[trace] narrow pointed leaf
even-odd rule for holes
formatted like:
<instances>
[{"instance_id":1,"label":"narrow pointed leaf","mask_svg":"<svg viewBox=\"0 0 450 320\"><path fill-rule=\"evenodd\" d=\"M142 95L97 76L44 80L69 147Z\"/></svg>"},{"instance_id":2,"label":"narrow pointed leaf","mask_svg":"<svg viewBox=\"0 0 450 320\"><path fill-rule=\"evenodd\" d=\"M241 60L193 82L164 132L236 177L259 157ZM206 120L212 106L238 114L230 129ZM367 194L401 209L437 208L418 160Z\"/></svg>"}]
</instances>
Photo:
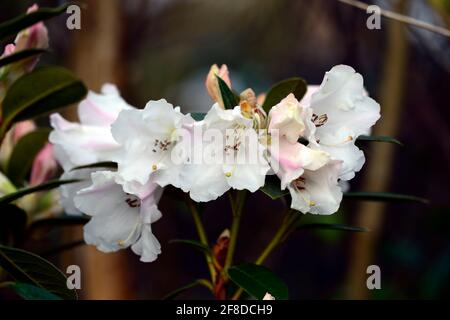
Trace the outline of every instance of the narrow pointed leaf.
<instances>
[{"instance_id":1,"label":"narrow pointed leaf","mask_svg":"<svg viewBox=\"0 0 450 320\"><path fill-rule=\"evenodd\" d=\"M397 202L417 202L425 204L429 204L428 200L423 198L409 195L391 193L379 192L348 192L344 193L344 197L348 199L362 200L367 201L376 201Z\"/></svg>"},{"instance_id":2,"label":"narrow pointed leaf","mask_svg":"<svg viewBox=\"0 0 450 320\"><path fill-rule=\"evenodd\" d=\"M7 65L17 62L42 54L42 53L46 51L42 49L30 49L26 50L23 50L5 57L0 59L0 68Z\"/></svg>"},{"instance_id":3,"label":"narrow pointed leaf","mask_svg":"<svg viewBox=\"0 0 450 320\"><path fill-rule=\"evenodd\" d=\"M367 232L370 230L367 228L363 227L351 226L339 224L313 223L315 224L299 224L296 229L297 230L315 230L313 229L326 230L346 231L355 232Z\"/></svg>"},{"instance_id":4,"label":"narrow pointed leaf","mask_svg":"<svg viewBox=\"0 0 450 320\"><path fill-rule=\"evenodd\" d=\"M276 275L271 271L265 267L253 264L243 264L229 268L228 273L231 280L237 285L243 289L249 294L260 300L264 297L264 295L268 292L278 300L285 300L289 298L288 289L285 283Z\"/></svg>"},{"instance_id":5,"label":"narrow pointed leaf","mask_svg":"<svg viewBox=\"0 0 450 320\"><path fill-rule=\"evenodd\" d=\"M98 162L100 163L96 163L80 166L76 167L70 170L73 171L83 169L100 168L104 168L117 169L117 163L113 162Z\"/></svg>"},{"instance_id":6,"label":"narrow pointed leaf","mask_svg":"<svg viewBox=\"0 0 450 320\"><path fill-rule=\"evenodd\" d=\"M236 98L236 97L232 91L225 82L224 80L217 76L219 87L224 105L225 109L234 109L238 104L239 106L239 102Z\"/></svg>"},{"instance_id":7,"label":"narrow pointed leaf","mask_svg":"<svg viewBox=\"0 0 450 320\"><path fill-rule=\"evenodd\" d=\"M80 180L53 180L37 186L33 187L24 188L17 191L13 193L8 194L0 198L0 205L10 203L27 195L32 193L54 189L62 185L67 184L73 183L80 182Z\"/></svg>"},{"instance_id":8,"label":"narrow pointed leaf","mask_svg":"<svg viewBox=\"0 0 450 320\"><path fill-rule=\"evenodd\" d=\"M0 245L0 266L17 281L30 284L44 289L62 298L71 300L77 298L76 290L67 289L67 280L64 274L48 261L30 252L23 250Z\"/></svg>"},{"instance_id":9,"label":"narrow pointed leaf","mask_svg":"<svg viewBox=\"0 0 450 320\"><path fill-rule=\"evenodd\" d=\"M404 146L404 144L398 140L394 138L386 136L370 136L362 135L357 138L357 142L363 141L376 142L382 142L396 144L402 146Z\"/></svg>"},{"instance_id":10,"label":"narrow pointed leaf","mask_svg":"<svg viewBox=\"0 0 450 320\"><path fill-rule=\"evenodd\" d=\"M178 239L174 239L169 241L170 244L182 244L187 245L203 252L208 253L206 254L211 254L211 252L210 248L203 244L197 241L192 240Z\"/></svg>"},{"instance_id":11,"label":"narrow pointed leaf","mask_svg":"<svg viewBox=\"0 0 450 320\"><path fill-rule=\"evenodd\" d=\"M178 288L167 294L161 299L164 300L172 300L178 296L179 295L189 290L190 289L200 285L202 285L211 289L210 286L209 281L205 279L200 279L193 281L193 282L179 288Z\"/></svg>"},{"instance_id":12,"label":"narrow pointed leaf","mask_svg":"<svg viewBox=\"0 0 450 320\"><path fill-rule=\"evenodd\" d=\"M26 14L23 14L13 19L7 21L0 24L0 40L10 36L14 35L27 28L41 21L47 20L51 18L59 15L65 12L70 4L66 4L56 8L42 8L34 12Z\"/></svg>"},{"instance_id":13,"label":"narrow pointed leaf","mask_svg":"<svg viewBox=\"0 0 450 320\"><path fill-rule=\"evenodd\" d=\"M37 155L42 149L48 141L49 129L38 129L23 136L18 142L14 148L9 160L6 172L11 182L17 186L22 184L30 170L34 160Z\"/></svg>"},{"instance_id":14,"label":"narrow pointed leaf","mask_svg":"<svg viewBox=\"0 0 450 320\"><path fill-rule=\"evenodd\" d=\"M2 104L3 120L0 130L0 136L4 135L12 123L19 121L30 119L56 111L58 109L80 101L87 94L87 90L83 83L67 70L59 67L42 67L19 78L8 90Z\"/></svg>"},{"instance_id":15,"label":"narrow pointed leaf","mask_svg":"<svg viewBox=\"0 0 450 320\"><path fill-rule=\"evenodd\" d=\"M293 93L299 102L303 97L307 90L307 84L305 80L298 77L286 79L275 84L269 91L267 95L263 104L263 109L269 114L270 109L291 93Z\"/></svg>"},{"instance_id":16,"label":"narrow pointed leaf","mask_svg":"<svg viewBox=\"0 0 450 320\"><path fill-rule=\"evenodd\" d=\"M58 296L41 287L37 287L37 286L25 283L16 282L8 285L7 287L14 291L14 292L20 296L25 300L63 300Z\"/></svg>"}]
</instances>

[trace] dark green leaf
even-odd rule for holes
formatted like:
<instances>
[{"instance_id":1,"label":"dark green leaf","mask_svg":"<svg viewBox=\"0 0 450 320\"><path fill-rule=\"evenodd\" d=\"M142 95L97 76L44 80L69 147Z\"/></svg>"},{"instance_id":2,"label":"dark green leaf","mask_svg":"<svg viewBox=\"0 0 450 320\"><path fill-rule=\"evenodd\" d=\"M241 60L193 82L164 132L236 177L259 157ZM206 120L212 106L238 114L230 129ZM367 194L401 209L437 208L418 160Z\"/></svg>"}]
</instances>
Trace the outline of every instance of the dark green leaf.
<instances>
[{"instance_id":1,"label":"dark green leaf","mask_svg":"<svg viewBox=\"0 0 450 320\"><path fill-rule=\"evenodd\" d=\"M26 212L22 209L14 205L10 204L0 205L0 214L1 218L0 229L0 243L6 243L4 244L20 242L23 240L24 232L26 228L27 224L27 216Z\"/></svg>"},{"instance_id":2,"label":"dark green leaf","mask_svg":"<svg viewBox=\"0 0 450 320\"><path fill-rule=\"evenodd\" d=\"M408 195L390 193L380 192L348 192L344 193L344 197L348 199L362 200L371 201L375 201L398 202L417 202L425 204L429 204L429 201L426 199L414 196Z\"/></svg>"},{"instance_id":3,"label":"dark green leaf","mask_svg":"<svg viewBox=\"0 0 450 320\"><path fill-rule=\"evenodd\" d=\"M0 265L17 281L30 284L45 289L54 294L64 299L76 299L77 295L75 290L69 290L67 287L67 280L64 274L60 271L52 264L44 259L32 253L19 249L3 246L0 245Z\"/></svg>"},{"instance_id":4,"label":"dark green leaf","mask_svg":"<svg viewBox=\"0 0 450 320\"><path fill-rule=\"evenodd\" d=\"M299 230L309 230L313 229L326 230L346 231L355 232L367 232L370 230L364 227L351 226L339 224L314 223L316 224L299 224L296 229Z\"/></svg>"},{"instance_id":5,"label":"dark green leaf","mask_svg":"<svg viewBox=\"0 0 450 320\"><path fill-rule=\"evenodd\" d=\"M3 136L13 122L15 122L29 119L52 112L58 109L77 102L82 99L87 94L87 90L81 81L66 69L58 67L42 67L19 78L9 89L3 101L3 122L0 130L0 136Z\"/></svg>"},{"instance_id":6,"label":"dark green leaf","mask_svg":"<svg viewBox=\"0 0 450 320\"><path fill-rule=\"evenodd\" d=\"M14 35L23 30L41 21L43 21L59 15L65 12L67 8L70 4L67 4L57 8L42 8L34 12L27 14L23 14L15 18L0 24L0 40L10 36Z\"/></svg>"},{"instance_id":7,"label":"dark green leaf","mask_svg":"<svg viewBox=\"0 0 450 320\"><path fill-rule=\"evenodd\" d=\"M276 175L270 175L266 177L265 185L260 190L274 200L281 198L284 196L289 194L289 190L281 190L281 183L279 179Z\"/></svg>"},{"instance_id":8,"label":"dark green leaf","mask_svg":"<svg viewBox=\"0 0 450 320\"><path fill-rule=\"evenodd\" d=\"M11 182L17 186L22 184L30 170L34 160L37 155L42 149L48 141L49 129L38 129L23 136L18 142L14 148L12 153L9 159L6 172Z\"/></svg>"},{"instance_id":9,"label":"dark green leaf","mask_svg":"<svg viewBox=\"0 0 450 320\"><path fill-rule=\"evenodd\" d=\"M290 94L293 93L299 102L303 97L307 90L307 84L305 80L299 77L289 78L275 84L269 91L267 95L263 104L263 109L269 114L270 109L277 104L283 99Z\"/></svg>"},{"instance_id":10,"label":"dark green leaf","mask_svg":"<svg viewBox=\"0 0 450 320\"><path fill-rule=\"evenodd\" d=\"M80 182L80 180L52 180L40 185L34 187L24 188L17 191L13 193L8 194L0 198L0 205L10 203L22 197L32 193L54 189L62 185L72 183Z\"/></svg>"},{"instance_id":11,"label":"dark green leaf","mask_svg":"<svg viewBox=\"0 0 450 320\"><path fill-rule=\"evenodd\" d=\"M182 293L188 290L197 286L202 285L207 287L210 289L212 289L211 285L208 280L202 279L198 279L193 282L181 287L174 290L163 297L162 300L172 300Z\"/></svg>"},{"instance_id":12,"label":"dark green leaf","mask_svg":"<svg viewBox=\"0 0 450 320\"><path fill-rule=\"evenodd\" d=\"M191 113L191 117L195 120L197 121L201 121L205 118L206 114L207 113Z\"/></svg>"},{"instance_id":13,"label":"dark green leaf","mask_svg":"<svg viewBox=\"0 0 450 320\"><path fill-rule=\"evenodd\" d=\"M7 287L11 289L25 300L62 300L61 298L45 289L44 288L25 283L16 282L8 285Z\"/></svg>"},{"instance_id":14,"label":"dark green leaf","mask_svg":"<svg viewBox=\"0 0 450 320\"><path fill-rule=\"evenodd\" d=\"M398 140L394 138L386 136L368 136L362 135L357 138L357 142L363 141L378 142L383 142L395 144L402 146L403 146L403 143L402 143Z\"/></svg>"},{"instance_id":15,"label":"dark green leaf","mask_svg":"<svg viewBox=\"0 0 450 320\"><path fill-rule=\"evenodd\" d=\"M196 249L206 253L209 254L211 254L210 248L209 248L205 245L197 241L191 240L178 239L174 239L169 241L170 244L182 244L190 246Z\"/></svg>"},{"instance_id":16,"label":"dark green leaf","mask_svg":"<svg viewBox=\"0 0 450 320\"><path fill-rule=\"evenodd\" d=\"M260 300L264 297L266 293L270 293L274 297L279 300L285 300L289 298L288 289L285 283L271 271L265 267L253 264L243 264L229 268L228 273L231 280L237 285L243 289L249 294Z\"/></svg>"},{"instance_id":17,"label":"dark green leaf","mask_svg":"<svg viewBox=\"0 0 450 320\"><path fill-rule=\"evenodd\" d=\"M99 168L104 168L117 169L117 163L113 162L100 162L98 163L90 164L76 167L70 170L73 171L82 169Z\"/></svg>"},{"instance_id":18,"label":"dark green leaf","mask_svg":"<svg viewBox=\"0 0 450 320\"><path fill-rule=\"evenodd\" d=\"M46 51L42 49L30 49L26 50L23 50L5 57L0 59L0 68L6 65L10 64L30 58L37 55L41 54Z\"/></svg>"},{"instance_id":19,"label":"dark green leaf","mask_svg":"<svg viewBox=\"0 0 450 320\"><path fill-rule=\"evenodd\" d=\"M239 101L236 98L236 97L232 91L225 82L221 78L217 76L219 87L224 105L225 110L226 109L233 109L237 106L239 105Z\"/></svg>"}]
</instances>

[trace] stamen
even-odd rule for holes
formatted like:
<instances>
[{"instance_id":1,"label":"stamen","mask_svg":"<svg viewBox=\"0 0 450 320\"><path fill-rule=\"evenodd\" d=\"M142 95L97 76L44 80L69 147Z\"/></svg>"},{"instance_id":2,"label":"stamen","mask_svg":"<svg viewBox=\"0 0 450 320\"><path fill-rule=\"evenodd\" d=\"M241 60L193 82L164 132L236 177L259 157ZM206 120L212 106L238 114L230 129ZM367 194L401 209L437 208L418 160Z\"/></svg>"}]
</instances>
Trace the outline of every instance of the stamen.
<instances>
[{"instance_id":1,"label":"stamen","mask_svg":"<svg viewBox=\"0 0 450 320\"><path fill-rule=\"evenodd\" d=\"M315 125L317 127L323 126L328 120L328 118L327 114L323 114L319 116L320 115L313 114L311 121L312 119L312 121Z\"/></svg>"}]
</instances>

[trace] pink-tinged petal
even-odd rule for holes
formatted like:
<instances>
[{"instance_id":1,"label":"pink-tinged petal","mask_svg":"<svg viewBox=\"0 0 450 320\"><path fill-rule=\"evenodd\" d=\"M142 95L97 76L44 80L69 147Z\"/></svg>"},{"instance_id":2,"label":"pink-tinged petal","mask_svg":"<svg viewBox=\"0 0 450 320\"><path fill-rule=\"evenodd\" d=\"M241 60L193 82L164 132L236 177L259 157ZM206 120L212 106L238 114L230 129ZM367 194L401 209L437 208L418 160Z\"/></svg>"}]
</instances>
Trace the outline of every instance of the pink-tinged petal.
<instances>
[{"instance_id":1,"label":"pink-tinged petal","mask_svg":"<svg viewBox=\"0 0 450 320\"><path fill-rule=\"evenodd\" d=\"M79 104L78 111L78 115L81 123L86 125L103 126L110 126L117 118L120 112L124 110L135 109L125 101L120 95L120 93L116 86L112 84L104 84L100 94L90 91L87 97Z\"/></svg>"},{"instance_id":2,"label":"pink-tinged petal","mask_svg":"<svg viewBox=\"0 0 450 320\"><path fill-rule=\"evenodd\" d=\"M51 144L47 143L44 147L38 154L35 159L33 163L31 175L30 184L33 186L41 184L46 181L53 177L57 170L57 164L54 155L53 151L53 147Z\"/></svg>"},{"instance_id":3,"label":"pink-tinged petal","mask_svg":"<svg viewBox=\"0 0 450 320\"><path fill-rule=\"evenodd\" d=\"M4 52L2 56L1 56L2 58L10 55L14 53L16 48L17 47L13 44L9 44L5 46Z\"/></svg>"},{"instance_id":4,"label":"pink-tinged petal","mask_svg":"<svg viewBox=\"0 0 450 320\"><path fill-rule=\"evenodd\" d=\"M310 170L317 170L326 164L330 158L327 153L319 150L314 150L299 143L289 143L286 138L281 138L277 144L274 140L272 143L271 152L272 159L271 164L274 171L281 180L281 188L285 189L289 183L298 178L302 175L305 169Z\"/></svg>"},{"instance_id":5,"label":"pink-tinged petal","mask_svg":"<svg viewBox=\"0 0 450 320\"><path fill-rule=\"evenodd\" d=\"M36 129L36 126L34 122L30 120L26 120L28 121L23 121L18 123L13 127L12 132L12 139L14 144L16 144L22 137Z\"/></svg>"}]
</instances>

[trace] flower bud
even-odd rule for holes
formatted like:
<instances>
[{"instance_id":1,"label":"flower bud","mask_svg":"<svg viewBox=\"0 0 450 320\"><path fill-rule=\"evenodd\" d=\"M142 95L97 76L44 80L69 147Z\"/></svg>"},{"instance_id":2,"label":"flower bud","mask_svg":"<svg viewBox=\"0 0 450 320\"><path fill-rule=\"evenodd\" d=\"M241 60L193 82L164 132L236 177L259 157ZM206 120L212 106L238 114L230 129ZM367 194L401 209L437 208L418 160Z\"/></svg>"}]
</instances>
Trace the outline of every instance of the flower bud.
<instances>
[{"instance_id":1,"label":"flower bud","mask_svg":"<svg viewBox=\"0 0 450 320\"><path fill-rule=\"evenodd\" d=\"M51 144L47 143L44 147L38 154L34 160L31 173L30 184L32 186L38 185L43 183L48 180L56 173L57 169L57 163L54 156L53 151L53 147Z\"/></svg>"},{"instance_id":2,"label":"flower bud","mask_svg":"<svg viewBox=\"0 0 450 320\"><path fill-rule=\"evenodd\" d=\"M221 94L217 77L220 77L231 89L231 81L229 76L229 72L227 67L225 64L220 67L220 70L216 63L211 68L207 76L205 84L207 90L212 99L220 104L223 109L224 106Z\"/></svg>"}]
</instances>

